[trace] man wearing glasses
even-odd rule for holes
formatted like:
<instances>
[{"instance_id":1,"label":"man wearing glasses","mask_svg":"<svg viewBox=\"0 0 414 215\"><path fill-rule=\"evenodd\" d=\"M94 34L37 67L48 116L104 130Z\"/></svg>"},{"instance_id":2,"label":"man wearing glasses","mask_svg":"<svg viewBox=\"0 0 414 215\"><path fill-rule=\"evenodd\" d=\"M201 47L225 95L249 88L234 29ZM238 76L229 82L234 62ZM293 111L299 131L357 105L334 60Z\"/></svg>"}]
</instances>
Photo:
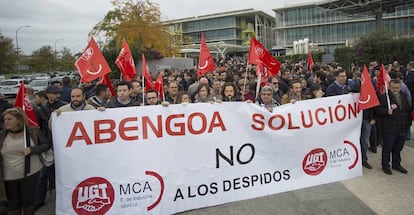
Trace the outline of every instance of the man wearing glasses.
<instances>
[{"instance_id":1,"label":"man wearing glasses","mask_svg":"<svg viewBox=\"0 0 414 215\"><path fill-rule=\"evenodd\" d=\"M279 103L281 103L281 98L282 98L284 94L282 90L279 87L279 80L276 76L272 76L268 78L268 86L272 87L273 89L273 99L274 99Z\"/></svg>"},{"instance_id":2,"label":"man wearing glasses","mask_svg":"<svg viewBox=\"0 0 414 215\"><path fill-rule=\"evenodd\" d=\"M335 81L329 85L326 91L326 95L329 96L341 95L346 94L350 92L350 87L346 84L347 80L347 78L346 71L342 69L337 69L339 70L334 71Z\"/></svg>"},{"instance_id":3,"label":"man wearing glasses","mask_svg":"<svg viewBox=\"0 0 414 215\"><path fill-rule=\"evenodd\" d=\"M160 104L158 97L158 92L154 90L148 90L146 93L146 101L145 105L156 105Z\"/></svg>"}]
</instances>

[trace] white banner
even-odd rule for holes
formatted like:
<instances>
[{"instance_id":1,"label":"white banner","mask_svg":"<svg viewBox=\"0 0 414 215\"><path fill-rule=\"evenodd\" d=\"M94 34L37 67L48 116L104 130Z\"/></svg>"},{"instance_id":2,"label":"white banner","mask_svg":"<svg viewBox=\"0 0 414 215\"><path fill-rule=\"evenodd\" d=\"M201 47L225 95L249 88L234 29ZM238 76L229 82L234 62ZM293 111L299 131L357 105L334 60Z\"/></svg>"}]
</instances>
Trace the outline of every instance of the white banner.
<instances>
[{"instance_id":1,"label":"white banner","mask_svg":"<svg viewBox=\"0 0 414 215\"><path fill-rule=\"evenodd\" d=\"M108 109L102 112L96 110L76 112L64 112L60 116L52 115L53 136L56 164L56 214L168 214L242 200L338 181L362 175L359 139L362 113L357 113L358 94L351 94L288 104L275 108L272 113L257 105L239 102L233 103L172 105L168 107L154 106Z\"/></svg>"}]
</instances>

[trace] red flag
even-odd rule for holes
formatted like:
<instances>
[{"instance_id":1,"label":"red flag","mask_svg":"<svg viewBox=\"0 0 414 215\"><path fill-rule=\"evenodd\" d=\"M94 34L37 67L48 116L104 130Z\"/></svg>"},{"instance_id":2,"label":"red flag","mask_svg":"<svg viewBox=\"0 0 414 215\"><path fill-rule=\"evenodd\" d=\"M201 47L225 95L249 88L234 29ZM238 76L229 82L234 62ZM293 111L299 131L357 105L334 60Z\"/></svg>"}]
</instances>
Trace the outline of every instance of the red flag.
<instances>
[{"instance_id":1,"label":"red flag","mask_svg":"<svg viewBox=\"0 0 414 215\"><path fill-rule=\"evenodd\" d=\"M208 48L204 37L204 33L202 31L201 38L201 43L199 59L198 66L197 77L199 77L209 72L211 72L215 70L216 68L215 64Z\"/></svg>"},{"instance_id":2,"label":"red flag","mask_svg":"<svg viewBox=\"0 0 414 215\"><path fill-rule=\"evenodd\" d=\"M157 78L155 83L154 90L158 91L159 99L163 101L164 95L164 91L163 78L163 74L161 73L160 72Z\"/></svg>"},{"instance_id":3,"label":"red flag","mask_svg":"<svg viewBox=\"0 0 414 215\"><path fill-rule=\"evenodd\" d=\"M261 63L256 66L256 75L258 78L260 73L261 75L260 86L262 87L266 86L266 85L268 81L269 76L268 75L267 68L263 66L263 63L262 65Z\"/></svg>"},{"instance_id":4,"label":"red flag","mask_svg":"<svg viewBox=\"0 0 414 215\"><path fill-rule=\"evenodd\" d=\"M376 87L376 88L380 95L384 94L389 87L389 82L391 79L386 70L383 64L381 64L380 72L379 73L377 82Z\"/></svg>"},{"instance_id":5,"label":"red flag","mask_svg":"<svg viewBox=\"0 0 414 215\"><path fill-rule=\"evenodd\" d=\"M310 73L314 72L313 71L312 72L314 64L311 52L308 53L308 58L307 59Z\"/></svg>"},{"instance_id":6,"label":"red flag","mask_svg":"<svg viewBox=\"0 0 414 215\"><path fill-rule=\"evenodd\" d=\"M133 58L129 47L127 43L124 38L122 44L122 48L115 62L120 70L122 75L125 80L129 82L130 81L137 75L136 70Z\"/></svg>"},{"instance_id":7,"label":"red flag","mask_svg":"<svg viewBox=\"0 0 414 215\"><path fill-rule=\"evenodd\" d=\"M25 112L28 118L28 122L30 126L36 126L37 128L38 124L37 118L35 112L35 111L27 94L25 88L24 83L22 80L18 91L14 105L14 107L18 108L22 108Z\"/></svg>"},{"instance_id":8,"label":"red flag","mask_svg":"<svg viewBox=\"0 0 414 215\"><path fill-rule=\"evenodd\" d=\"M108 74L105 75L101 77L100 78L98 83L100 84L104 84L107 85L111 93L111 97L115 96L116 95L111 82Z\"/></svg>"},{"instance_id":9,"label":"red flag","mask_svg":"<svg viewBox=\"0 0 414 215\"><path fill-rule=\"evenodd\" d=\"M146 59L143 53L142 56L142 75L144 79L145 83L145 90L147 91L151 89L154 89L154 85L152 81L152 77L149 70Z\"/></svg>"},{"instance_id":10,"label":"red flag","mask_svg":"<svg viewBox=\"0 0 414 215\"><path fill-rule=\"evenodd\" d=\"M93 81L93 80L111 72L111 70L108 64L93 38L93 36L83 53L80 57L75 63L75 65L80 75L83 82L89 82Z\"/></svg>"},{"instance_id":11,"label":"red flag","mask_svg":"<svg viewBox=\"0 0 414 215\"><path fill-rule=\"evenodd\" d=\"M261 64L267 69L267 72L271 74L271 76L277 75L280 69L280 63L274 58L273 58L263 45L254 38L252 36L251 41L249 55L249 63L258 65Z\"/></svg>"},{"instance_id":12,"label":"red flag","mask_svg":"<svg viewBox=\"0 0 414 215\"><path fill-rule=\"evenodd\" d=\"M358 113L362 110L377 106L380 104L376 93L373 85L371 81L370 76L366 67L366 65L364 65L361 83L361 87L359 99L358 104Z\"/></svg>"}]
</instances>

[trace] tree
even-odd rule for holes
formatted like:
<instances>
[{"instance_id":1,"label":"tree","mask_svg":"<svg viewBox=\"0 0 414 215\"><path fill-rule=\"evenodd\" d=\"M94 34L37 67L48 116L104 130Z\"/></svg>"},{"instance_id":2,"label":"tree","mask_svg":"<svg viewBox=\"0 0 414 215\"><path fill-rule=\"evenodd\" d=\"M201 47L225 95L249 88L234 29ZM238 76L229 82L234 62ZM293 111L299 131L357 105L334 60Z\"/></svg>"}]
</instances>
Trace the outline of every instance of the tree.
<instances>
[{"instance_id":1,"label":"tree","mask_svg":"<svg viewBox=\"0 0 414 215\"><path fill-rule=\"evenodd\" d=\"M377 31L365 37L360 38L357 42L355 46L355 62L360 65L363 64L367 64L372 61L377 61L384 64L390 63L396 60L403 63L403 64L407 63L414 58L414 38L399 38L392 35L383 31Z\"/></svg>"},{"instance_id":2,"label":"tree","mask_svg":"<svg viewBox=\"0 0 414 215\"><path fill-rule=\"evenodd\" d=\"M341 47L336 49L335 50L334 56L336 62L343 66L344 69L346 69L346 71L351 71L351 65L355 60L355 49L351 47Z\"/></svg>"},{"instance_id":3,"label":"tree","mask_svg":"<svg viewBox=\"0 0 414 215\"><path fill-rule=\"evenodd\" d=\"M387 64L397 60L401 63L405 64L414 58L414 38L399 38L392 35L382 30L380 30L369 35L365 37L362 37L355 43L354 47L345 47L337 48L334 55L337 62L341 64L349 71L351 63L356 63L357 65L368 64L373 61L377 61L382 64Z\"/></svg>"},{"instance_id":4,"label":"tree","mask_svg":"<svg viewBox=\"0 0 414 215\"><path fill-rule=\"evenodd\" d=\"M28 59L27 65L29 65L31 70L32 71L37 72L50 71L54 70L55 64L54 58L54 54L53 50L51 46L44 46L37 50L36 50L32 53L32 57Z\"/></svg>"},{"instance_id":5,"label":"tree","mask_svg":"<svg viewBox=\"0 0 414 215\"><path fill-rule=\"evenodd\" d=\"M18 58L18 57L15 51L13 43L11 38L4 37L0 31L0 70L1 74L14 72L17 64Z\"/></svg>"},{"instance_id":6,"label":"tree","mask_svg":"<svg viewBox=\"0 0 414 215\"><path fill-rule=\"evenodd\" d=\"M66 47L65 46L61 52L60 51L61 55L58 57L57 62L57 67L58 71L73 71L74 69L74 64L76 60L74 56L72 54L70 50Z\"/></svg>"},{"instance_id":7,"label":"tree","mask_svg":"<svg viewBox=\"0 0 414 215\"><path fill-rule=\"evenodd\" d=\"M104 34L108 41L115 41L115 43L112 42L105 44L104 49L114 49L108 45L115 44L115 49L119 52L123 39L127 40L136 62L141 58L141 53L144 53L148 59L161 58L168 54L173 54L177 53L177 48L173 43L174 41L167 28L160 22L160 10L157 4L149 0L138 0L135 4L135 0L127 0L123 1L119 0L113 0L112 3L114 5L115 9L107 13L103 20L96 24L90 34L92 36L98 36Z\"/></svg>"}]
</instances>

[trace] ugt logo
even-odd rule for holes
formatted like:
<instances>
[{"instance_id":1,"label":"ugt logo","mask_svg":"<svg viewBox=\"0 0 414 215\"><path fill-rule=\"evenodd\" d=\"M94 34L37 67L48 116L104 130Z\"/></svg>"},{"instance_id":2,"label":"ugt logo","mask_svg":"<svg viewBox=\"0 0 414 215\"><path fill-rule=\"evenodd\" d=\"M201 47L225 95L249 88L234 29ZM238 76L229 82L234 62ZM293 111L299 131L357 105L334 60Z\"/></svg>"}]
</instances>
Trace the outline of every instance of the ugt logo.
<instances>
[{"instance_id":1,"label":"ugt logo","mask_svg":"<svg viewBox=\"0 0 414 215\"><path fill-rule=\"evenodd\" d=\"M320 174L324 169L327 164L327 154L324 149L320 148L316 148L311 151L307 154L303 160L302 167L304 171L306 174L314 176Z\"/></svg>"},{"instance_id":2,"label":"ugt logo","mask_svg":"<svg viewBox=\"0 0 414 215\"><path fill-rule=\"evenodd\" d=\"M99 215L104 214L112 207L114 200L114 191L113 187L110 182L103 178L99 177L91 177L79 183L73 192L72 197L72 204L73 208L77 214L84 215Z\"/></svg>"}]
</instances>

